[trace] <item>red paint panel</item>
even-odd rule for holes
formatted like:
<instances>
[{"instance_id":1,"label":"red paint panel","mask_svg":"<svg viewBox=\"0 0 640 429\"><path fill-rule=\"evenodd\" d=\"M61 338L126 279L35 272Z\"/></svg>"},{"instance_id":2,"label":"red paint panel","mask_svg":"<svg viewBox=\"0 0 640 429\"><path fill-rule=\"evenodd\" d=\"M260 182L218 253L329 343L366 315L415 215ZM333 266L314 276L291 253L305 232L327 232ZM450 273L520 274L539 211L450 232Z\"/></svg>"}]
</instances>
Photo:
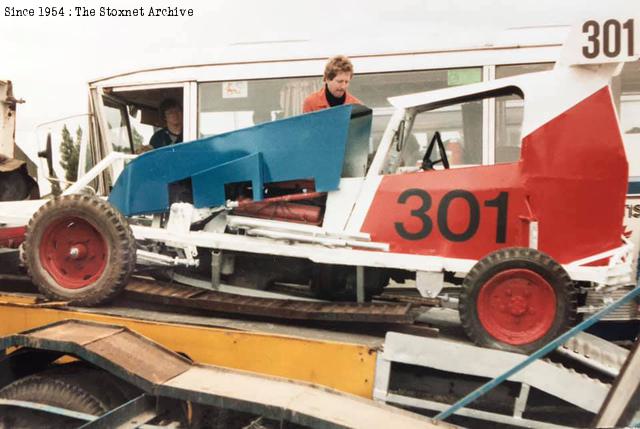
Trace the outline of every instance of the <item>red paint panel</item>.
<instances>
[{"instance_id":1,"label":"red paint panel","mask_svg":"<svg viewBox=\"0 0 640 429\"><path fill-rule=\"evenodd\" d=\"M24 241L26 232L26 226L21 226L17 227L12 227L0 228L0 247L16 248Z\"/></svg>"},{"instance_id":2,"label":"red paint panel","mask_svg":"<svg viewBox=\"0 0 640 429\"><path fill-rule=\"evenodd\" d=\"M521 159L518 163L393 175L383 177L361 230L370 233L374 241L388 242L394 252L478 259L497 249L512 246L529 246L529 219L539 220L539 249L549 254L560 263L566 263L617 247L620 243L628 170L620 133L608 88L605 87L524 138ZM504 210L501 223L500 208Z\"/></svg>"},{"instance_id":3,"label":"red paint panel","mask_svg":"<svg viewBox=\"0 0 640 429\"><path fill-rule=\"evenodd\" d=\"M531 197L532 208L540 220L540 248L562 263L579 259L617 247L621 244L622 224L628 177L628 166L614 108L608 87L605 87L523 139L523 175L526 179L527 192Z\"/></svg>"},{"instance_id":4,"label":"red paint panel","mask_svg":"<svg viewBox=\"0 0 640 429\"><path fill-rule=\"evenodd\" d=\"M527 215L517 163L499 165L424 172L386 176L382 180L364 224L362 230L371 234L374 241L390 242L393 252L421 254L467 258L476 258L505 246L522 246L528 243L528 225L520 218ZM499 209L487 202L495 201L503 192L507 195L503 242L499 242ZM422 190L432 198L430 208L423 208L423 199L419 196L411 196L403 203L399 197L408 189ZM404 239L398 228L402 228L410 234L416 234L425 228L425 224L430 224L430 231L422 238ZM455 240L447 239L446 235L455 236Z\"/></svg>"}]
</instances>

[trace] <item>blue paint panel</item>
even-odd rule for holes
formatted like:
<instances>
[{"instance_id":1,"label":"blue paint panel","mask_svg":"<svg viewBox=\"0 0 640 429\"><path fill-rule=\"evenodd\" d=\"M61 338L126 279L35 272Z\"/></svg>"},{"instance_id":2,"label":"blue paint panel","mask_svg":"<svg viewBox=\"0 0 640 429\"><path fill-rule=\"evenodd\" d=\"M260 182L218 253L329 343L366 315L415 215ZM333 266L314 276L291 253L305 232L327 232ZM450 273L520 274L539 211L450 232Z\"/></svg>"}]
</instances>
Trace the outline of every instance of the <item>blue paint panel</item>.
<instances>
[{"instance_id":1,"label":"blue paint panel","mask_svg":"<svg viewBox=\"0 0 640 429\"><path fill-rule=\"evenodd\" d=\"M627 195L636 195L640 194L640 177L636 176L631 176L629 178Z\"/></svg>"},{"instance_id":2,"label":"blue paint panel","mask_svg":"<svg viewBox=\"0 0 640 429\"><path fill-rule=\"evenodd\" d=\"M169 207L169 184L191 177L195 207L217 206L224 203L224 184L252 180L255 189L257 184L308 178L314 178L317 192L325 192L338 189L350 130L350 119L353 109L359 117L368 116L368 121L358 121L358 137L370 133L371 111L363 107L347 105L275 121L191 142L164 147L143 154L128 164L116 182L108 200L126 216L167 211ZM258 186L254 199L261 200L262 186Z\"/></svg>"},{"instance_id":3,"label":"blue paint panel","mask_svg":"<svg viewBox=\"0 0 640 429\"><path fill-rule=\"evenodd\" d=\"M225 194L224 183L231 183L252 181L253 199L257 201L262 200L263 196L263 165L261 153L258 153L239 158L192 175L192 184L194 192L194 206L199 207L207 207L219 205L219 201L225 201ZM212 183L220 186L210 186Z\"/></svg>"}]
</instances>

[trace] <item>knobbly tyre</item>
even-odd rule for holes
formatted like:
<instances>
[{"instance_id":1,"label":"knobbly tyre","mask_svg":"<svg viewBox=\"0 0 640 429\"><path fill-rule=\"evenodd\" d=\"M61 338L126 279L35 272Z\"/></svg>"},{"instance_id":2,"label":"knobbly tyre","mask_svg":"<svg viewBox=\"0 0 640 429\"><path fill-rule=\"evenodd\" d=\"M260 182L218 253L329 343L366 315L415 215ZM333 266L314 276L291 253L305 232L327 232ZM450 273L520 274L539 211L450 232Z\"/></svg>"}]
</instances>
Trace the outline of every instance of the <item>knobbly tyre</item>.
<instances>
[{"instance_id":1,"label":"knobbly tyre","mask_svg":"<svg viewBox=\"0 0 640 429\"><path fill-rule=\"evenodd\" d=\"M390 98L395 109L372 159L368 155L372 112L363 106L344 106L298 116L135 155L111 152L59 197L20 208L35 212L29 221L23 255L30 276L48 298L90 306L106 303L122 291L135 268L158 270L180 267L212 277L214 288L220 281L263 289L275 281L308 284L320 298L355 299L359 282L367 298L380 293L389 280L414 279L422 297L439 297L446 282L461 287L457 306L466 334L479 345L523 352L533 351L571 326L590 293L613 290L630 282L632 249L623 236L622 217L629 171L608 83L622 62L637 59L637 18L619 20L587 21L573 31L562 58L551 71ZM473 109L473 102L500 95L517 95L524 98L521 156L519 162L451 168L440 131L424 137L411 133L423 113L462 102L463 109ZM105 170L121 171L106 200L87 192L87 186ZM603 28L620 31L616 46L602 43Z\"/></svg>"},{"instance_id":2,"label":"knobbly tyre","mask_svg":"<svg viewBox=\"0 0 640 429\"><path fill-rule=\"evenodd\" d=\"M27 162L27 158L22 151L16 144L15 137L16 109L17 104L24 103L24 100L16 98L13 93L13 86L10 80L0 80L0 201L10 201L34 198L39 198L37 183L30 175L33 171L35 166ZM11 246L14 240L25 234L17 229L12 235L9 230L4 230L0 240L5 245Z\"/></svg>"}]
</instances>

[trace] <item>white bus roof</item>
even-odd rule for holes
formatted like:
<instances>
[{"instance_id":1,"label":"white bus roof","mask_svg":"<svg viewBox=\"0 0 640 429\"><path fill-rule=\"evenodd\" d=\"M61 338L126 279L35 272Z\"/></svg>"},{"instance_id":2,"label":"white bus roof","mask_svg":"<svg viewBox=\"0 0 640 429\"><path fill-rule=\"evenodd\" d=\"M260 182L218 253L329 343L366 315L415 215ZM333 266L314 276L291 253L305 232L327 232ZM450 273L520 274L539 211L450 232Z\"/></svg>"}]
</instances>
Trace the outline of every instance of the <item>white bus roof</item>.
<instances>
[{"instance_id":1,"label":"white bus roof","mask_svg":"<svg viewBox=\"0 0 640 429\"><path fill-rule=\"evenodd\" d=\"M249 79L321 75L326 59L332 55L345 54L351 58L357 73L372 73L389 71L416 70L476 66L486 64L517 64L553 61L558 58L561 45L567 34L569 26L513 28L472 38L466 34L425 34L425 38L401 38L392 36L361 42L356 40L315 42L306 40L287 40L237 44L209 51L206 56L216 60L192 65L170 65L122 73L90 81L90 86L121 86L192 81L241 80Z\"/></svg>"}]
</instances>

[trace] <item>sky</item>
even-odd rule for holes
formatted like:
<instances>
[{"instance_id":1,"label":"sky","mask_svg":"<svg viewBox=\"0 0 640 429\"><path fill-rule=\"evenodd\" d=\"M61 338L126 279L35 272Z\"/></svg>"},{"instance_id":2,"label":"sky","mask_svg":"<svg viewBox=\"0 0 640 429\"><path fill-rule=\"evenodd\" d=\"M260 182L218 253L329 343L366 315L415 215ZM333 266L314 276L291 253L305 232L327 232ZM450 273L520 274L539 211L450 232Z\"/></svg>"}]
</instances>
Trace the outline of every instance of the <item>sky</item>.
<instances>
[{"instance_id":1,"label":"sky","mask_svg":"<svg viewBox=\"0 0 640 429\"><path fill-rule=\"evenodd\" d=\"M347 42L373 43L377 40L437 40L460 37L472 39L488 32L516 27L568 25L579 18L637 6L639 0L384 0L344 0L340 2L309 0L216 0L210 1L174 0L160 1L138 0L66 1L0 0L0 79L13 81L15 96L26 101L17 108L17 139L20 145L35 150L38 144L35 131L40 124L87 111L87 82L98 78L149 67L214 62L221 48L254 42L286 40L307 40L333 48ZM145 17L121 17L77 16L75 7L83 5L100 13L100 8L126 9L143 8ZM40 6L55 5L64 9L66 16L5 16L8 8L34 8L37 15ZM149 7L175 7L194 10L191 17L147 17Z\"/></svg>"}]
</instances>

